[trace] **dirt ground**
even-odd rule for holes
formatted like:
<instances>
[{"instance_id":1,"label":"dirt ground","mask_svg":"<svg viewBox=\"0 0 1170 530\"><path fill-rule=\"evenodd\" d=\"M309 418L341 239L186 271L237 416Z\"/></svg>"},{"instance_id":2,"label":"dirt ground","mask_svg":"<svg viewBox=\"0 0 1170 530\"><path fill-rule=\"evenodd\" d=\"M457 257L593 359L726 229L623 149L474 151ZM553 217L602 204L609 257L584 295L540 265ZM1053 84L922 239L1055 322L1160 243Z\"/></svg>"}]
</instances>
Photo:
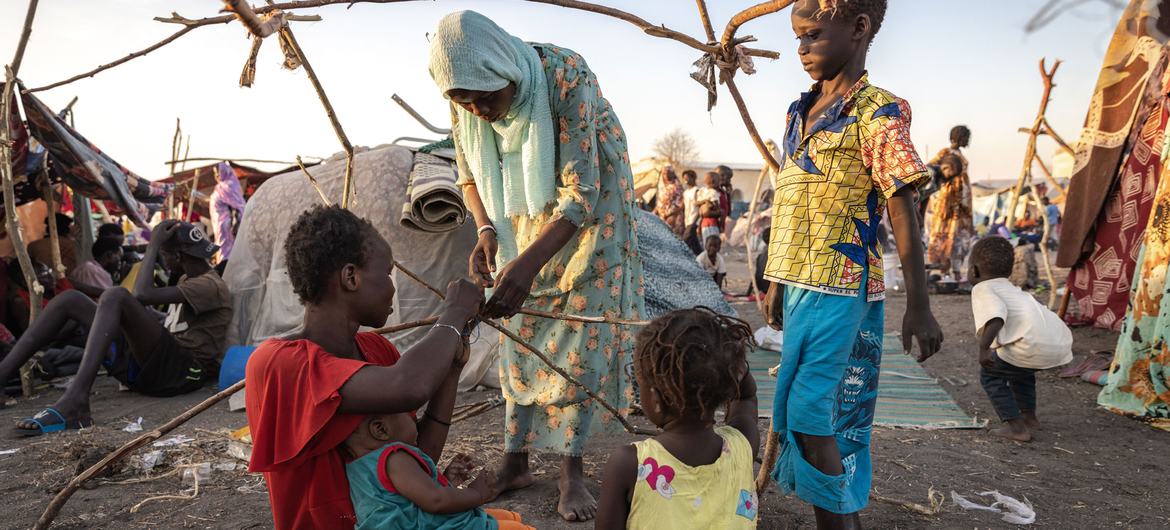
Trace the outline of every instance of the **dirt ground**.
<instances>
[{"instance_id":1,"label":"dirt ground","mask_svg":"<svg viewBox=\"0 0 1170 530\"><path fill-rule=\"evenodd\" d=\"M1035 442L1028 444L1000 441L982 430L921 431L878 428L873 436L874 492L882 497L924 504L932 488L948 497L940 513L927 517L886 502L874 501L860 516L868 528L1003 528L1011 526L989 512L965 512L950 501L951 491L970 497L989 489L1032 502L1038 515L1034 526L1052 528L1170 528L1170 514L1164 510L1170 490L1170 435L1096 408L1096 386L1046 373L1040 376L1039 416L1044 425ZM230 413L225 404L213 408L172 433L190 436L196 440L164 451L164 460L148 475L128 464L75 494L57 519L56 528L198 528L235 529L272 527L263 479L239 469L215 469L193 498L166 498L139 504L149 497L187 495L174 466L207 462L230 465L240 462L227 454L227 433L247 424L243 412ZM98 384L92 398L97 428L18 441L7 434L13 422L51 404L61 391L47 388L35 398L0 411L0 451L18 449L14 454L0 455L0 494L6 506L0 528L30 528L51 498L78 470L134 435L120 429L141 416L146 430L157 426L213 393L211 388L173 399L150 399L119 391L108 378ZM942 352L925 364L932 376L949 376L960 385L943 384L965 411L983 419L995 414L978 384L969 296L940 294L931 300L946 337ZM531 488L503 496L493 505L521 512L531 524L542 529L575 529L590 525L563 523L555 514L557 459L545 456L534 463L539 482ZM472 453L490 464L501 458L502 408L454 426L447 451ZM761 529L813 528L812 510L793 497L782 498L774 488L762 495ZM607 452L636 438L629 435L595 437L586 456L587 470L596 487ZM1083 328L1074 330L1077 359L1095 350L1113 350L1116 334ZM893 294L887 304L887 330L900 330L905 298ZM757 325L761 322L752 304L737 304L740 314ZM461 395L461 403L479 402L492 395L489 391ZM741 259L733 259L732 276L746 277ZM729 290L743 290L745 282L731 283ZM635 422L649 427L641 417Z\"/></svg>"}]
</instances>

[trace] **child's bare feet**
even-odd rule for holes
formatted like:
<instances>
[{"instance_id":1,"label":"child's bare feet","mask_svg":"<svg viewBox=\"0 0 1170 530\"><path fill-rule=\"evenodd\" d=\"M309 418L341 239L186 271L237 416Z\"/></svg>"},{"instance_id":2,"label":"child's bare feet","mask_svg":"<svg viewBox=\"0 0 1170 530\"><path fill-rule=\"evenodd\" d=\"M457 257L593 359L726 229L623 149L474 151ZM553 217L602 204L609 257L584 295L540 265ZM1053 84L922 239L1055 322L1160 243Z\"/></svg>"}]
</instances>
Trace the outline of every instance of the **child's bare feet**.
<instances>
[{"instance_id":1,"label":"child's bare feet","mask_svg":"<svg viewBox=\"0 0 1170 530\"><path fill-rule=\"evenodd\" d=\"M1031 431L1040 430L1040 423L1034 411L1027 411L1022 413L1022 417L1024 421L1025 426Z\"/></svg>"},{"instance_id":2,"label":"child's bare feet","mask_svg":"<svg viewBox=\"0 0 1170 530\"><path fill-rule=\"evenodd\" d=\"M506 453L500 469L496 474L498 479L501 493L514 490L522 489L532 485L536 481L529 469L528 453Z\"/></svg>"},{"instance_id":3,"label":"child's bare feet","mask_svg":"<svg viewBox=\"0 0 1170 530\"><path fill-rule=\"evenodd\" d=\"M1006 426L996 429L991 430L991 434L1002 437L1019 442L1032 442L1032 435L1025 423L1024 418L1017 418L1012 420L1008 420Z\"/></svg>"}]
</instances>

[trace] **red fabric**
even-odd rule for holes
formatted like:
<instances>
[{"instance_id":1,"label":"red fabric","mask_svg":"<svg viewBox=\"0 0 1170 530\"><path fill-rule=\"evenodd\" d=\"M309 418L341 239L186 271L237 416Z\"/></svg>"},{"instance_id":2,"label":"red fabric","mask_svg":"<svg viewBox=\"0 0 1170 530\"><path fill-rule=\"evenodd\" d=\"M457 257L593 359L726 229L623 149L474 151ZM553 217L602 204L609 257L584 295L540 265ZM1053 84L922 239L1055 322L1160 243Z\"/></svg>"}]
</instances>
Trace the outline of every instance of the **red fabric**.
<instances>
[{"instance_id":1,"label":"red fabric","mask_svg":"<svg viewBox=\"0 0 1170 530\"><path fill-rule=\"evenodd\" d=\"M1130 299L1131 283L1160 176L1162 147L1168 116L1166 107L1160 103L1149 115L1132 149L1124 159L1115 189L1111 191L1105 207L1097 221L1093 251L1071 271L1068 282L1069 288L1079 307L1082 319L1097 327L1119 331Z\"/></svg>"},{"instance_id":2,"label":"red fabric","mask_svg":"<svg viewBox=\"0 0 1170 530\"><path fill-rule=\"evenodd\" d=\"M387 472L388 467L387 463L390 456L396 451L402 450L411 455L429 476L435 472L426 462L414 449L400 445L385 448L379 457L377 474L380 484L390 493L398 494L398 490L394 486ZM449 482L442 473L437 473L437 482L444 487L449 487Z\"/></svg>"},{"instance_id":3,"label":"red fabric","mask_svg":"<svg viewBox=\"0 0 1170 530\"><path fill-rule=\"evenodd\" d=\"M54 296L68 290L74 289L73 285L66 278L62 278L56 281L54 288ZM31 306L31 294L26 290L18 287L17 293L24 303L26 307ZM51 299L52 298L42 297L41 303L42 305L42 309L47 306Z\"/></svg>"},{"instance_id":4,"label":"red fabric","mask_svg":"<svg viewBox=\"0 0 1170 530\"><path fill-rule=\"evenodd\" d=\"M335 357L310 341L269 339L256 348L246 366L246 408L253 441L250 471L263 473L267 482L275 527L279 529L352 529L356 520L351 502L342 458L336 449L357 427L365 416L337 413L341 401L339 390L350 377L364 366L371 364L390 366L399 360L400 354L389 341L376 333L359 333L355 339L367 362Z\"/></svg>"}]
</instances>

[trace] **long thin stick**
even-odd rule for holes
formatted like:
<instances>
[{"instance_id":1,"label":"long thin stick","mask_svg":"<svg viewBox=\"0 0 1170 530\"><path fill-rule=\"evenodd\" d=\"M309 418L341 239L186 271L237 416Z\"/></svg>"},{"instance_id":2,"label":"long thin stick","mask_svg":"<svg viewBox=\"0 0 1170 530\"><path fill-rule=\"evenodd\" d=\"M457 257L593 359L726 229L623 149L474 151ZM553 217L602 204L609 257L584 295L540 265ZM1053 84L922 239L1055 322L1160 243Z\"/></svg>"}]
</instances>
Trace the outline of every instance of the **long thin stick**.
<instances>
[{"instance_id":1,"label":"long thin stick","mask_svg":"<svg viewBox=\"0 0 1170 530\"><path fill-rule=\"evenodd\" d=\"M538 317L598 324L614 324L632 326L644 326L649 325L650 321L588 316L551 312L525 308L521 308L518 313ZM441 299L445 298L445 294L431 285L417 274L402 266L400 262L393 260L393 266L397 269L429 290Z\"/></svg>"},{"instance_id":2,"label":"long thin stick","mask_svg":"<svg viewBox=\"0 0 1170 530\"><path fill-rule=\"evenodd\" d=\"M327 197L319 185L315 177L311 174L303 163L299 154L296 158L296 163L308 180L310 184L317 193L325 206L332 206L332 202Z\"/></svg>"},{"instance_id":3,"label":"long thin stick","mask_svg":"<svg viewBox=\"0 0 1170 530\"><path fill-rule=\"evenodd\" d=\"M568 373L557 366L539 350L497 322L489 319L485 319L481 322L492 327L526 349L540 360L548 367L574 385L580 388L591 398L612 413L628 432L632 434L654 435L658 432L634 427L615 407L599 396L587 386ZM444 294L417 275L402 267L399 263L395 262L394 266L432 292L441 299L446 299Z\"/></svg>"},{"instance_id":4,"label":"long thin stick","mask_svg":"<svg viewBox=\"0 0 1170 530\"><path fill-rule=\"evenodd\" d=\"M766 164L775 172L779 172L780 168L779 164L760 136L756 127L748 111L746 104L735 83L729 75L724 81L729 91L739 110L742 119L753 142L763 158Z\"/></svg>"},{"instance_id":5,"label":"long thin stick","mask_svg":"<svg viewBox=\"0 0 1170 530\"><path fill-rule=\"evenodd\" d=\"M438 317L429 317L424 319L403 323L387 326L372 330L373 333L379 334L383 335L420 327L431 325L438 321Z\"/></svg>"},{"instance_id":6,"label":"long thin stick","mask_svg":"<svg viewBox=\"0 0 1170 530\"><path fill-rule=\"evenodd\" d=\"M196 157L180 158L176 156L177 158L164 162L164 165L192 162L218 162L222 161L275 164L279 164L291 166L297 163L293 161L275 160L227 157ZM316 157L309 156L311 159Z\"/></svg>"},{"instance_id":7,"label":"long thin stick","mask_svg":"<svg viewBox=\"0 0 1170 530\"><path fill-rule=\"evenodd\" d=\"M39 92L55 88L94 76L99 73L148 54L178 39L197 28L210 25L228 23L235 19L234 15L229 15L199 19L187 19L174 13L169 17L155 17L155 21L180 24L185 26L173 34L146 48L131 53L126 56L64 80L39 87L25 90L25 93ZM285 21L321 21L320 16L303 16L287 15ZM255 9L258 12L266 12L277 6L268 6Z\"/></svg>"},{"instance_id":8,"label":"long thin stick","mask_svg":"<svg viewBox=\"0 0 1170 530\"><path fill-rule=\"evenodd\" d=\"M72 479L52 500L34 526L34 530L47 529L58 514L65 503L82 485L86 481L101 473L113 463L120 460L139 448L160 438L202 412L244 388L245 381L241 380L198 404L154 430L143 434L120 447Z\"/></svg>"},{"instance_id":9,"label":"long thin stick","mask_svg":"<svg viewBox=\"0 0 1170 530\"><path fill-rule=\"evenodd\" d=\"M53 186L49 182L49 177L47 169L48 160L48 156L45 156L42 174L42 194L47 206L47 218L50 242L51 246L51 254L52 266L55 279L59 280L65 277L66 272L66 268L62 260L60 246L60 239L58 233L58 227Z\"/></svg>"},{"instance_id":10,"label":"long thin stick","mask_svg":"<svg viewBox=\"0 0 1170 530\"><path fill-rule=\"evenodd\" d=\"M13 99L17 76L32 30L32 26L39 0L30 0L28 6L22 30L11 65L5 67L5 86L0 98L0 126L0 178L2 189L6 228L12 243L30 295L29 310L29 323L34 322L40 310L43 290L37 279L23 236L15 203L14 176L11 130L11 104ZM19 371L23 397L28 398L32 395L31 372L31 364L26 363Z\"/></svg>"},{"instance_id":11,"label":"long thin stick","mask_svg":"<svg viewBox=\"0 0 1170 530\"><path fill-rule=\"evenodd\" d=\"M1043 205L1040 195L1035 186L1031 186L1031 197L1040 211L1044 227L1042 233L1041 252L1044 263L1044 267L1047 279L1049 283L1049 299L1047 305L1050 309L1054 308L1056 301L1056 283L1053 271L1051 265L1048 244L1052 225L1047 209Z\"/></svg>"},{"instance_id":12,"label":"long thin stick","mask_svg":"<svg viewBox=\"0 0 1170 530\"><path fill-rule=\"evenodd\" d=\"M346 154L346 164L341 203L341 208L348 208L350 203L353 189L352 176L354 150L336 115L334 110L316 74L300 46L296 40L290 28L287 25L281 28L281 34L287 41L297 56L312 84L324 108L336 135Z\"/></svg>"}]
</instances>

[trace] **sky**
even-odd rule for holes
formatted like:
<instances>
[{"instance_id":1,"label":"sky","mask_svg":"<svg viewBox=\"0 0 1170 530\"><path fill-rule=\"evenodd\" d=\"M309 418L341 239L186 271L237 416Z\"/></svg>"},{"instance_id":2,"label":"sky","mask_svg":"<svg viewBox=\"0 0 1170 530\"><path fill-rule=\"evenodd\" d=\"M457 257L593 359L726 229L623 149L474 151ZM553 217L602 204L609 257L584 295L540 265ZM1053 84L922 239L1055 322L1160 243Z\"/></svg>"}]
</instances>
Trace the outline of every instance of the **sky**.
<instances>
[{"instance_id":1,"label":"sky","mask_svg":"<svg viewBox=\"0 0 1170 530\"><path fill-rule=\"evenodd\" d=\"M293 23L294 32L319 77L353 145L377 146L404 136L435 138L389 99L397 92L434 124L447 126L447 106L427 73L427 35L446 12L475 8L523 40L556 43L584 55L627 132L632 160L651 155L655 139L678 127L697 140L702 161L758 164L760 160L729 95L722 88L717 108L707 113L705 90L688 76L699 53L677 42L648 36L629 23L597 14L514 0L436 0L385 4L338 5L298 11L319 14L324 21ZM972 180L1017 178L1027 137L1016 131L1034 120L1042 90L1037 64L1040 58L1063 59L1048 116L1053 127L1071 143L1077 139L1118 12L1095 2L1080 8L1034 33L1025 33L1024 25L1045 0L893 0L868 61L871 82L909 100L913 110L912 138L925 158L947 145L950 127L964 123L974 132L968 155ZM190 138L190 156L292 160L297 156L327 157L341 149L305 72L285 71L277 42L269 38L260 53L254 87L240 88L237 81L251 43L237 22L199 28L155 52L84 80L37 94L52 108L61 108L77 95L74 111L78 131L116 160L147 179L166 177L176 117ZM151 20L175 12L190 19L215 16L222 3L212 0L108 0L84 2L41 1L19 77L31 88L55 82L140 50L181 28ZM759 38L752 46L780 51L780 60L756 59L757 75L736 78L762 137L782 137L787 105L811 85L796 56L788 11L751 21L738 32ZM687 0L596 0L705 40L694 3ZM0 61L11 61L26 7L24 0L0 1ZM755 0L708 0L711 17L717 27ZM1042 139L1040 154L1051 157L1054 147Z\"/></svg>"}]
</instances>

